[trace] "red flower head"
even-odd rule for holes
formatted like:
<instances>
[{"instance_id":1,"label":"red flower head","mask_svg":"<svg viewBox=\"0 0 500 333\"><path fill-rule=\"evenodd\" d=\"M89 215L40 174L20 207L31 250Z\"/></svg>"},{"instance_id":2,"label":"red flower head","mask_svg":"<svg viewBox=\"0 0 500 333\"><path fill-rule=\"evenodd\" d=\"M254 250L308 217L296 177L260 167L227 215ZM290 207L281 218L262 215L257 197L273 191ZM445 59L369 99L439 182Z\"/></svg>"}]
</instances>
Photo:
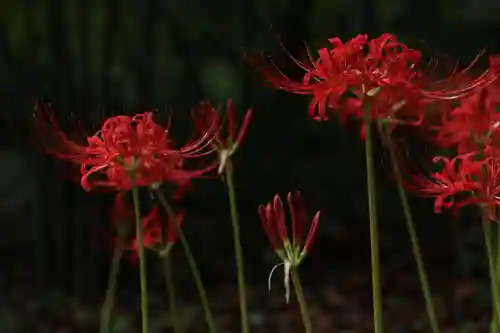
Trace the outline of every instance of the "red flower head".
<instances>
[{"instance_id":1,"label":"red flower head","mask_svg":"<svg viewBox=\"0 0 500 333\"><path fill-rule=\"evenodd\" d=\"M308 219L301 196L299 191L286 195L290 213L292 229L292 240L289 239L287 229L285 222L285 214L283 204L279 196L275 196L273 202L266 205L259 206L258 209L262 225L267 235L273 249L283 261L285 269L285 286L287 290L286 297L287 303L289 298L289 292L288 285L290 268L298 266L309 251L315 239L320 215L320 210L315 214L310 225L309 231L307 231L307 225ZM274 268L269 278L270 279Z\"/></svg>"},{"instance_id":2,"label":"red flower head","mask_svg":"<svg viewBox=\"0 0 500 333\"><path fill-rule=\"evenodd\" d=\"M296 59L292 58L297 65L306 72L301 82L293 81L278 70L277 75L271 71L265 71L264 75L274 87L295 93L313 95L313 100L309 107L309 115L317 120L328 120L328 109L342 108L341 118L351 115L359 117L366 99L370 98L371 107L378 110L373 112L390 112L394 105L399 104L409 92L410 80L416 76L415 65L420 60L420 53L408 48L403 44L397 41L395 37L389 34L384 34L379 37L369 41L367 35L359 35L344 44L339 38L328 39L332 48L322 48L318 50L318 59L314 60L309 51L307 61L302 62Z\"/></svg>"},{"instance_id":3,"label":"red flower head","mask_svg":"<svg viewBox=\"0 0 500 333\"><path fill-rule=\"evenodd\" d=\"M500 100L497 84L493 84L488 87L464 99L460 105L449 112L444 112L441 122L436 128L438 132L435 139L438 144L444 147L451 148L457 147L460 154L464 153L482 150L485 146L492 146L500 148L500 113L497 112L500 105Z\"/></svg>"},{"instance_id":4,"label":"red flower head","mask_svg":"<svg viewBox=\"0 0 500 333\"><path fill-rule=\"evenodd\" d=\"M484 209L487 213L489 218L493 220L497 219L497 208L500 204L500 155L499 150L489 147L480 153L472 153L462 154L450 160L445 157L435 157L433 161L435 164L442 163L442 168L440 172L433 173L430 177L412 175L412 183L407 185L410 189L415 191L422 196L435 198L435 211L438 213L445 209L453 207L455 212L462 207L469 205L477 205Z\"/></svg>"},{"instance_id":5,"label":"red flower head","mask_svg":"<svg viewBox=\"0 0 500 333\"><path fill-rule=\"evenodd\" d=\"M156 207L151 210L147 216L143 217L142 222L144 240L144 247L159 251L160 255L164 256L168 255L172 247L178 238L179 234L174 223L178 223L179 229L182 225L184 214L180 212L177 216L177 221L167 221L165 233L162 232L163 229L159 212ZM138 246L138 241L136 237L132 242L131 249L137 250Z\"/></svg>"},{"instance_id":6,"label":"red flower head","mask_svg":"<svg viewBox=\"0 0 500 333\"><path fill-rule=\"evenodd\" d=\"M219 162L218 173L221 174L225 168L227 160L233 155L241 144L251 119L253 113L252 109L247 110L239 128L238 129L236 109L232 100L230 98L226 104L226 117L227 121L226 132L218 131L215 139L211 142L212 146L219 154ZM204 101L199 104L199 110L211 114L219 114L211 105L208 101ZM202 131L206 131L206 127L211 125L204 122L199 122L198 126Z\"/></svg>"},{"instance_id":7,"label":"red flower head","mask_svg":"<svg viewBox=\"0 0 500 333\"><path fill-rule=\"evenodd\" d=\"M81 186L88 191L95 187L102 187L120 190L129 190L135 186L150 186L163 182L185 185L187 180L200 176L216 167L214 163L207 167L195 170L185 169L185 159L197 158L211 153L210 144L217 132L218 126L213 115L209 114L197 114L201 117L207 117L206 121L209 125L203 134L179 148L175 148L173 143L169 136L169 128L164 128L153 121L153 113L149 112L132 116L115 116L107 119L100 130L92 136L88 137L86 143L77 143L67 138L55 122L52 113L47 114L43 112L41 106L37 105L35 111L38 127L43 135L47 135L45 145L46 151L57 158L79 165L81 174Z\"/></svg>"},{"instance_id":8,"label":"red flower head","mask_svg":"<svg viewBox=\"0 0 500 333\"><path fill-rule=\"evenodd\" d=\"M400 123L418 125L422 123L424 117L423 106L430 101L457 98L466 95L491 83L497 76L499 66L493 66L496 62L492 61L493 71L487 71L477 78L457 87L437 89L428 89L429 86L437 86L437 81L431 84L425 80L424 75L418 68L421 57L420 52L410 49L390 34L386 33L370 41L367 35L359 35L344 44L339 38L328 39L332 47L318 49L318 57L316 61L308 50L308 60L300 61L292 57L293 61L305 72L302 81L294 81L281 72L276 66L270 70L266 69L262 71L266 79L276 88L299 94L313 95L313 99L309 106L308 113L315 120L328 120L330 110L337 110L342 120L350 116L362 119L366 107L370 108L372 119L382 119L394 124ZM457 82L457 74L444 81L439 81L440 87L447 85L442 82Z\"/></svg>"}]
</instances>

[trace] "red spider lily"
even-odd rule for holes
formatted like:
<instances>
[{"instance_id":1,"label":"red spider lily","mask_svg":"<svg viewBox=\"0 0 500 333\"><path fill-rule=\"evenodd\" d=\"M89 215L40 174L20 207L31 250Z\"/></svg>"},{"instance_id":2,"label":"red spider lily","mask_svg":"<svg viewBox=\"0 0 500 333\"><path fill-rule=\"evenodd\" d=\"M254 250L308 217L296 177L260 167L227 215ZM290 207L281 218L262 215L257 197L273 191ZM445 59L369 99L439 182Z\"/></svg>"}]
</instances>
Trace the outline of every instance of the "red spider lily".
<instances>
[{"instance_id":1,"label":"red spider lily","mask_svg":"<svg viewBox=\"0 0 500 333\"><path fill-rule=\"evenodd\" d=\"M421 56L420 52L410 49L399 41L392 35L386 33L377 38L368 41L368 35L359 35L344 44L339 38L328 39L333 47L319 49L316 61L308 50L308 60L300 61L291 56L293 61L305 72L302 81L294 81L281 72L277 67L262 70L264 77L276 88L299 94L313 95L313 99L309 106L308 113L315 120L327 120L329 115L328 110L336 109L342 119L352 116L362 119L365 107L369 107L372 119L383 119L393 123L421 125L424 115L422 107L429 101L460 98L489 84L496 79L499 70L493 57L491 69L466 84L451 88L447 87L447 82L457 82L459 77L471 67L444 80L432 83L426 82L423 72L418 69ZM445 86L440 89L428 89L429 86Z\"/></svg>"},{"instance_id":2,"label":"red spider lily","mask_svg":"<svg viewBox=\"0 0 500 333\"><path fill-rule=\"evenodd\" d=\"M213 148L219 152L219 162L218 173L221 174L225 168L226 162L236 151L241 144L251 119L253 112L252 108L247 110L239 128L238 129L236 109L232 100L229 99L226 104L226 116L227 120L226 133L218 132L215 138L211 143ZM199 104L199 109L210 114L219 114L211 105L208 101L204 101ZM206 131L207 124L203 122L199 122L199 127L202 131Z\"/></svg>"},{"instance_id":3,"label":"red spider lily","mask_svg":"<svg viewBox=\"0 0 500 333\"><path fill-rule=\"evenodd\" d=\"M464 99L461 104L450 112L444 112L442 117L441 124L435 127L438 131L437 135L435 139L438 144L444 147L457 147L459 153L463 153L480 150L485 146L494 146L499 147L500 141L500 114L498 110L500 106L500 99L497 93L498 88L491 84L490 86Z\"/></svg>"},{"instance_id":4,"label":"red spider lily","mask_svg":"<svg viewBox=\"0 0 500 333\"><path fill-rule=\"evenodd\" d=\"M309 51L307 61L302 62L292 57L293 61L306 72L301 83L293 81L281 72L264 71L264 75L274 87L295 93L313 95L313 99L308 110L309 115L317 120L328 120L327 110L345 106L344 112L357 116L366 96L376 96L381 86L394 86L405 85L410 78L415 75L411 65L419 60L420 54L397 42L392 35L385 34L376 39L368 41L368 35L359 35L344 44L339 38L328 39L333 48L322 48L318 50L319 58L315 61ZM342 103L344 98L349 94L347 103ZM401 50L395 51L400 46Z\"/></svg>"},{"instance_id":5,"label":"red spider lily","mask_svg":"<svg viewBox=\"0 0 500 333\"><path fill-rule=\"evenodd\" d=\"M478 184L474 181L474 177L481 169L479 164L474 160L475 154L471 153L457 156L451 160L445 157L438 156L433 159L434 164L442 163L442 168L440 172L432 173L429 178L422 175L410 174L411 182L406 186L410 189L425 197L435 197L435 212L440 213L443 208L447 209L451 207L455 204L455 195L462 193L471 192L479 189Z\"/></svg>"},{"instance_id":6,"label":"red spider lily","mask_svg":"<svg viewBox=\"0 0 500 333\"><path fill-rule=\"evenodd\" d=\"M493 220L497 220L497 208L500 204L500 152L496 149L488 147L482 152L462 154L450 160L445 157L435 157L433 161L435 164L442 163L442 168L440 172L433 173L430 177L411 175L413 182L407 186L423 196L435 198L435 211L438 213L445 209L453 207L455 212L462 207L470 205L477 205L484 209L487 213L489 218ZM460 198L456 197L460 194Z\"/></svg>"},{"instance_id":7,"label":"red spider lily","mask_svg":"<svg viewBox=\"0 0 500 333\"><path fill-rule=\"evenodd\" d=\"M204 133L179 148L175 148L173 142L169 137L169 125L165 129L153 121L153 113L149 112L132 116L116 116L108 118L97 133L87 138L87 143L78 143L67 138L55 121L51 111L47 112L38 104L35 110L39 134L46 135L44 144L46 152L59 159L67 161L80 166L81 180L82 187L88 191L95 187L101 187L122 190L129 190L135 186L149 186L163 182L170 182L176 184L185 184L187 180L200 176L216 167L214 163L207 167L194 170L184 168L186 159L197 158L211 153L210 143L214 138L218 129L218 125L213 114L197 114L198 117L206 117L205 121L208 125Z\"/></svg>"},{"instance_id":8,"label":"red spider lily","mask_svg":"<svg viewBox=\"0 0 500 333\"><path fill-rule=\"evenodd\" d=\"M156 250L160 249L160 255L168 255L171 248L177 240L179 235L177 227L174 225L175 221L168 221L165 232L161 231L163 230L160 214L155 206L147 216L143 217L142 221L144 246ZM183 213L179 213L177 216L178 227L181 227L184 215ZM135 237L131 245L131 249L137 250L138 246L138 241Z\"/></svg>"},{"instance_id":9,"label":"red spider lily","mask_svg":"<svg viewBox=\"0 0 500 333\"><path fill-rule=\"evenodd\" d=\"M169 221L163 226L157 207L153 207L148 214L142 218L143 237L144 247L158 251L161 256L167 255L177 240L179 235L178 230L173 221ZM136 262L137 258L138 240L136 236L131 238L129 233L127 227L132 227L135 216L133 206L125 203L124 193L121 192L115 196L115 202L113 206L110 210L110 217L117 230L120 235L112 239L113 245L118 241L124 243L127 249L134 250L131 254L131 260ZM184 213L180 212L177 216L177 222L180 228L183 221Z\"/></svg>"},{"instance_id":10,"label":"red spider lily","mask_svg":"<svg viewBox=\"0 0 500 333\"><path fill-rule=\"evenodd\" d=\"M278 195L274 197L273 201L258 207L261 222L270 242L271 246L281 259L285 268L285 276L286 300L289 301L289 271L291 267L295 267L299 265L309 251L315 239L320 215L320 210L313 217L308 233L307 230L307 216L301 196L299 191L286 195L290 213L292 229L292 240L289 239L287 229L285 222L285 215L283 203ZM271 272L270 279L274 268Z\"/></svg>"}]
</instances>

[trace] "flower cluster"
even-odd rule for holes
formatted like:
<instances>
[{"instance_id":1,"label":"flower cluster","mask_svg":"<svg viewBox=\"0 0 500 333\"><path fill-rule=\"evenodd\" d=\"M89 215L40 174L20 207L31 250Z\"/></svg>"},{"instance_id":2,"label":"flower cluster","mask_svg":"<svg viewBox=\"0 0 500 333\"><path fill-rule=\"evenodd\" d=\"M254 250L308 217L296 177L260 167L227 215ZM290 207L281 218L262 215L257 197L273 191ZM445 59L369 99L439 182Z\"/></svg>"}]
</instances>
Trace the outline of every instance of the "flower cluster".
<instances>
[{"instance_id":1,"label":"flower cluster","mask_svg":"<svg viewBox=\"0 0 500 333\"><path fill-rule=\"evenodd\" d=\"M275 66L271 68L261 66L261 72L273 87L298 94L313 95L308 111L309 116L317 120L327 120L332 112L342 120L352 117L362 120L365 108L369 108L371 120L380 119L392 124L406 124L421 125L425 115L425 106L431 102L442 100L451 100L466 96L494 81L498 74L497 57L490 58L491 65L489 69L473 79L463 79L468 70L475 62L463 71L455 71L447 79L431 80L429 73L422 69L420 52L411 49L396 39L393 35L387 33L370 40L367 35L359 35L345 43L338 38L328 39L332 47L319 49L317 60L308 52L308 59L301 61L292 56L293 60L305 73L301 80L295 81L284 74Z\"/></svg>"},{"instance_id":2,"label":"flower cluster","mask_svg":"<svg viewBox=\"0 0 500 333\"><path fill-rule=\"evenodd\" d=\"M456 211L465 206L478 205L488 219L497 221L500 209L500 56L490 56L488 69L477 75L471 75L471 69L479 56L466 68L439 79L423 63L421 53L408 47L391 34L386 33L370 40L367 35L359 35L344 43L338 38L329 39L329 47L320 48L314 57L309 50L304 61L289 56L304 73L300 79L293 80L280 71L277 66L260 66L261 73L273 87L293 93L312 96L307 114L315 120L327 120L333 113L343 121L352 118L363 121L360 134L371 133L371 121L377 121L384 139L390 140L394 126L411 125L430 131L434 143L441 147L456 150L455 156L435 156L432 161L439 171L427 174L409 172L406 187L425 197L435 198L435 212L452 208ZM133 116L121 115L106 118L98 131L80 141L68 138L55 120L52 110L40 104L35 107L36 132L47 153L79 168L78 180L84 190L104 189L117 192L111 217L118 231L121 243L123 225L135 218L136 234L125 240L125 247L137 251L140 263L143 322L143 332L149 332L147 324L147 292L144 247L155 250L162 256L167 256L179 237L196 280L199 274L180 226L184 218L184 212L175 212L159 188L163 184L173 185L175 190L170 198L177 199L183 195L193 180L214 172L220 175L224 172L227 180L238 270L239 292L244 294L244 273L231 159L241 144L253 114L251 108L238 123L235 104L229 99L222 114L207 101L199 103L194 113L195 134L186 142L180 143L171 136L171 123L161 125L155 121L153 112L140 113ZM296 268L300 265L311 248L316 237L321 211L308 218L300 192L289 192L287 197L291 226L291 238L287 227L284 203L277 194L270 203L258 206L258 214L271 246L281 261L270 273L269 282L275 269L283 264L286 302L290 296L290 274L294 283L306 331L312 330ZM373 151L371 137L366 146L366 154L370 219L375 326L377 331L381 330L380 270L378 260L377 214L373 176ZM165 222L157 207L153 206L145 216L141 216L139 188L145 188L155 194L169 217ZM211 330L215 331L211 312L203 304ZM242 326L245 327L245 297L241 295ZM133 196L134 207L125 203L125 195L131 191ZM206 298L201 281L195 283L204 303ZM422 265L418 265L420 277L425 276ZM402 177L397 178L403 195ZM417 243L412 243L414 251L419 251ZM412 222L407 216L410 231ZM396 161L393 169L399 169ZM416 252L417 262L421 256Z\"/></svg>"},{"instance_id":3,"label":"flower cluster","mask_svg":"<svg viewBox=\"0 0 500 333\"><path fill-rule=\"evenodd\" d=\"M234 153L241 142L250 121L252 110L248 111L238 132L237 128L236 111L233 103L230 99L227 103L228 137L222 139L223 117L207 102L200 103L193 113L196 127L196 132L189 141L179 145L170 135L170 121L166 126L162 126L153 120L154 112L147 112L132 116L120 115L107 118L96 133L80 141L69 139L57 123L53 111L49 105L36 104L34 113L35 131L46 153L79 167L79 182L84 190L105 189L117 192L111 218L119 232L124 222L134 220L134 209L125 203L124 197L127 192L139 187L147 187L155 190L162 184L173 185L176 190L172 195L172 199L179 199L189 187L192 180L224 167L225 160ZM161 255L166 255L179 235L173 220L163 225L157 208L153 207L146 216L142 216L143 242L145 247L158 250ZM127 248L137 250L138 242L137 237L128 243ZM183 213L179 213L176 223L181 224L183 219Z\"/></svg>"},{"instance_id":4,"label":"flower cluster","mask_svg":"<svg viewBox=\"0 0 500 333\"><path fill-rule=\"evenodd\" d=\"M143 230L143 243L145 247L156 251L162 256L168 255L171 249L179 236L178 229L175 225L177 222L181 227L184 217L184 212L178 213L176 217L177 221L172 221L169 219L164 223L157 207L155 205L146 216L143 216L141 222ZM132 257L135 262L137 258L136 252L138 248L138 243L137 234L130 238L130 234L127 232L133 224L134 214L133 206L127 203L124 193L120 192L115 196L115 201L110 211L110 219L118 233L117 239L112 243L119 242L127 249L133 250Z\"/></svg>"},{"instance_id":5,"label":"flower cluster","mask_svg":"<svg viewBox=\"0 0 500 333\"><path fill-rule=\"evenodd\" d=\"M444 109L440 123L431 129L435 131L434 140L437 145L449 149L456 149L456 155L452 157L438 156L434 157L433 162L436 166L440 167L439 171L426 176L418 174L412 174L408 187L423 196L435 198L435 211L439 212L444 209L453 207L455 211L464 206L475 205L481 207L490 220L497 220L500 200L500 118L498 113L500 105L500 96L498 95L499 81L495 81L490 85L461 100L455 108Z\"/></svg>"},{"instance_id":6,"label":"flower cluster","mask_svg":"<svg viewBox=\"0 0 500 333\"><path fill-rule=\"evenodd\" d=\"M442 167L441 171L430 175L410 174L409 188L425 196L436 197L436 212L452 206L456 208L472 204L477 204L487 208L489 216L492 220L497 202L497 172L500 144L500 105L499 56L490 56L488 69L476 76L470 73L479 56L464 70L455 70L445 78L434 79L435 74L423 66L421 53L408 47L390 34L385 34L370 40L367 35L359 35L345 43L338 38L329 39L329 48L319 48L316 60L309 50L307 60L301 61L291 56L292 60L305 72L301 80L294 81L276 68L260 67L263 75L273 87L293 93L311 95L312 99L307 113L315 120L327 120L330 114L336 114L343 120L349 117L363 119L365 111L369 111L370 119L381 121L392 128L398 125L413 125L433 131L434 142L443 148L457 148L458 155L451 158L440 156L434 157L434 164ZM364 139L365 123L360 131Z\"/></svg>"}]
</instances>

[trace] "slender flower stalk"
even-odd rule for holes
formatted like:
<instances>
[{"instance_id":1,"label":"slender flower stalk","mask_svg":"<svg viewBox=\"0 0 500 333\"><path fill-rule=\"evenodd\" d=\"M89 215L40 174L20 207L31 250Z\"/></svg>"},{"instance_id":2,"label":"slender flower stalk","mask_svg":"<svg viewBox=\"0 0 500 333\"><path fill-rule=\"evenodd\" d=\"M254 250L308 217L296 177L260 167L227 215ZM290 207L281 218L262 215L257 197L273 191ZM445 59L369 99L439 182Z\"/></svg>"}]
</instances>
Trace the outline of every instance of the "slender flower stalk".
<instances>
[{"instance_id":1,"label":"slender flower stalk","mask_svg":"<svg viewBox=\"0 0 500 333\"><path fill-rule=\"evenodd\" d=\"M313 333L311 318L308 309L303 290L298 271L295 267L291 267L290 271L292 282L294 286L294 289L300 309L305 330L306 333Z\"/></svg>"},{"instance_id":2,"label":"slender flower stalk","mask_svg":"<svg viewBox=\"0 0 500 333\"><path fill-rule=\"evenodd\" d=\"M370 115L370 106L365 104L365 132L366 136L365 151L367 178L367 186L369 211L370 233L371 262L372 268L372 292L374 323L374 329L375 333L383 333L382 301L382 296L380 276L379 240L378 233L378 222L376 196L376 189L374 168L373 153L372 125Z\"/></svg>"},{"instance_id":3,"label":"slender flower stalk","mask_svg":"<svg viewBox=\"0 0 500 333\"><path fill-rule=\"evenodd\" d=\"M104 302L101 308L100 333L110 333L110 326L112 311L114 304L116 294L118 275L119 277L121 259L123 255L124 250L124 246L122 238L120 234L118 239L115 243L109 276L108 277L107 288Z\"/></svg>"},{"instance_id":4,"label":"slender flower stalk","mask_svg":"<svg viewBox=\"0 0 500 333\"><path fill-rule=\"evenodd\" d=\"M273 249L283 262L277 265L272 269L268 279L269 291L271 288L271 278L272 274L277 267L283 265L284 272L285 299L288 304L290 297L290 275L292 279L301 311L304 326L307 333L312 332L312 326L310 317L300 281L299 276L296 270L307 254L315 240L320 214L319 210L313 218L308 232L307 229L307 216L301 196L299 191L287 194L287 200L290 212L292 228L292 239L289 238L287 228L285 222L285 216L283 203L277 194L271 203L257 207L263 228L267 235Z\"/></svg>"},{"instance_id":5,"label":"slender flower stalk","mask_svg":"<svg viewBox=\"0 0 500 333\"><path fill-rule=\"evenodd\" d=\"M241 242L239 217L237 207L236 193L234 183L234 170L231 158L240 146L252 117L253 110L249 109L246 113L239 127L237 122L236 109L232 100L228 100L226 104L226 114L227 124L225 133L218 131L214 139L211 143L212 148L218 152L219 159L218 174L225 174L225 181L228 191L229 202L233 233L233 238L236 263L241 322L241 333L249 333L248 311L247 306L245 276L243 252ZM199 109L209 114L218 114L212 106L206 101L199 104ZM199 126L202 132L206 132L207 123L199 122Z\"/></svg>"},{"instance_id":6,"label":"slender flower stalk","mask_svg":"<svg viewBox=\"0 0 500 333\"><path fill-rule=\"evenodd\" d=\"M384 143L384 144L389 152L392 166L395 177L399 195L406 221L407 228L410 238L413 252L417 267L418 274L424 296L428 318L433 333L439 333L439 329L438 322L433 302L431 290L428 280L426 271L420 248L419 242L406 192L403 183L403 179L397 158L394 143L388 131L381 122L378 122L379 132Z\"/></svg>"},{"instance_id":7,"label":"slender flower stalk","mask_svg":"<svg viewBox=\"0 0 500 333\"><path fill-rule=\"evenodd\" d=\"M182 331L180 324L176 303L176 297L175 286L172 274L172 268L171 261L168 255L162 257L166 286L168 298L169 310L170 316L170 320L172 324L173 330L174 333L181 333Z\"/></svg>"},{"instance_id":8,"label":"slender flower stalk","mask_svg":"<svg viewBox=\"0 0 500 333\"><path fill-rule=\"evenodd\" d=\"M169 255L179 236L172 220L170 219L165 223L162 222L158 208L155 205L146 216L142 217L141 223L142 227L142 247L156 252L163 265L169 303L174 330L176 333L180 331L178 323L178 317L175 310L175 292L171 274L171 269L169 260ZM140 246L139 236L137 233L128 248L137 252ZM181 212L176 215L176 223L181 226L185 214Z\"/></svg>"},{"instance_id":9,"label":"slender flower stalk","mask_svg":"<svg viewBox=\"0 0 500 333\"><path fill-rule=\"evenodd\" d=\"M182 245L191 270L194 278L196 287L200 297L204 311L206 320L209 327L209 333L217 333L215 321L211 311L206 291L203 285L197 265L187 240L186 239L174 210L163 194L160 189L155 189L155 193L162 207L164 208L178 235Z\"/></svg>"},{"instance_id":10,"label":"slender flower stalk","mask_svg":"<svg viewBox=\"0 0 500 333\"><path fill-rule=\"evenodd\" d=\"M132 190L133 199L135 215L136 227L137 247L137 251L139 259L140 284L141 294L141 302L142 324L142 333L149 333L148 310L148 300L147 279L145 255L144 244L144 240L142 220L140 209L139 191L138 187L133 187ZM134 175L135 174L131 173L131 178L132 184L134 181Z\"/></svg>"},{"instance_id":11,"label":"slender flower stalk","mask_svg":"<svg viewBox=\"0 0 500 333\"><path fill-rule=\"evenodd\" d=\"M246 290L243 253L240 237L239 215L237 210L236 195L234 186L233 173L233 168L231 160L227 159L225 167L225 173L229 197L230 210L232 223L234 245L237 269L237 274L239 295L241 322L241 327L242 333L249 333L248 311L247 309Z\"/></svg>"},{"instance_id":12,"label":"slender flower stalk","mask_svg":"<svg viewBox=\"0 0 500 333\"><path fill-rule=\"evenodd\" d=\"M157 223L157 225L161 231L161 240L162 248L159 252L159 257L162 262L165 278L165 284L168 300L170 320L174 333L182 333L182 329L177 309L176 298L176 293L174 281L172 273L172 263L170 257L170 252L178 237L177 228L173 227L174 221L169 220L165 227L165 224ZM181 225L185 214L177 214L177 223ZM157 236L156 232L152 233Z\"/></svg>"},{"instance_id":13,"label":"slender flower stalk","mask_svg":"<svg viewBox=\"0 0 500 333\"><path fill-rule=\"evenodd\" d=\"M99 333L109 333L111 330L110 326L113 308L115 301L118 278L120 273L120 266L122 257L126 247L125 240L129 225L128 223L133 219L133 211L125 204L124 193L120 192L115 197L115 202L109 214L110 219L117 231L117 237L113 241L114 246L112 259L109 273L105 298L101 308L100 328Z\"/></svg>"},{"instance_id":14,"label":"slender flower stalk","mask_svg":"<svg viewBox=\"0 0 500 333\"><path fill-rule=\"evenodd\" d=\"M494 313L492 320L493 326L495 326L496 322L495 318L500 318L500 292L497 278L496 273L496 269L494 259L492 239L491 224L488 218L488 214L485 210L482 215L482 223L486 246L491 284L492 298L492 302Z\"/></svg>"}]
</instances>

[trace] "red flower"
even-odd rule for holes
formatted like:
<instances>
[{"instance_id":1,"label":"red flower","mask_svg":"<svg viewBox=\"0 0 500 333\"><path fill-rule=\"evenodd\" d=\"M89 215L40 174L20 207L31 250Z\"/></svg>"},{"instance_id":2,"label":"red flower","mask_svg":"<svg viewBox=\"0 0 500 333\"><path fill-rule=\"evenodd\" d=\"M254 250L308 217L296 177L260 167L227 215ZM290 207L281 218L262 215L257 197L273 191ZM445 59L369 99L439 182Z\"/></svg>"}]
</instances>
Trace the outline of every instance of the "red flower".
<instances>
[{"instance_id":1,"label":"red flower","mask_svg":"<svg viewBox=\"0 0 500 333\"><path fill-rule=\"evenodd\" d=\"M200 117L207 117L206 122L210 124L202 135L190 141L180 148L175 148L173 143L169 136L169 127L164 128L153 121L153 113L149 112L131 117L127 116L115 116L107 119L100 130L95 134L87 138L87 143L78 143L67 138L54 120L52 112L47 113L42 110L41 106L37 105L35 111L38 127L46 137L49 142L44 142L46 151L57 158L71 162L80 166L81 180L82 187L88 191L95 187L101 187L122 190L129 190L135 186L151 186L158 183L167 182L183 185L191 178L198 177L215 168L216 164L212 163L207 167L194 170L185 168L186 159L197 158L211 153L210 144L217 132L216 118L211 114L196 114Z\"/></svg>"},{"instance_id":2,"label":"red flower","mask_svg":"<svg viewBox=\"0 0 500 333\"><path fill-rule=\"evenodd\" d=\"M484 73L472 81L460 86L449 88L445 82L455 82L467 69L445 80L429 83L418 67L421 57L420 52L410 49L391 35L387 33L369 41L367 35L359 35L344 44L337 38L329 39L332 47L318 49L318 59L314 60L310 52L306 61L300 61L292 57L293 61L305 72L302 81L293 81L274 66L273 70L263 69L263 76L276 88L299 94L313 95L313 99L309 106L308 113L315 120L327 120L329 115L328 109L337 110L342 120L351 116L362 119L365 106L370 108L372 119L384 119L392 123L399 123L419 125L424 117L423 106L430 101L448 99L455 99L471 93L489 84L497 77L498 69L494 58L492 58L492 70ZM429 86L446 88L428 89Z\"/></svg>"},{"instance_id":3,"label":"red flower","mask_svg":"<svg viewBox=\"0 0 500 333\"><path fill-rule=\"evenodd\" d=\"M438 156L433 159L434 164L442 163L442 168L440 172L432 173L429 178L422 175L410 174L411 182L407 184L408 188L425 197L431 197L435 198L435 212L440 213L443 208L447 209L451 207L455 204L455 195L468 192L472 193L480 187L476 184L473 178L480 169L478 171L479 164L474 160L475 154L464 154L456 157L451 160L445 157Z\"/></svg>"},{"instance_id":4,"label":"red flower","mask_svg":"<svg viewBox=\"0 0 500 333\"><path fill-rule=\"evenodd\" d=\"M142 221L144 241L144 246L148 248L156 249L160 246L165 245L168 247L175 243L179 235L173 221L167 221L165 234L162 233L162 225L160 215L157 208L154 207L147 216L143 217ZM180 228L183 220L184 214L180 212L177 216L177 222ZM132 243L131 248L136 250L138 246L138 241L136 237Z\"/></svg>"},{"instance_id":5,"label":"red flower","mask_svg":"<svg viewBox=\"0 0 500 333\"><path fill-rule=\"evenodd\" d=\"M464 200L463 205L467 205L476 204L482 207L491 221L498 221L498 208L500 205L500 150L488 146L485 151L486 157L483 162L483 168L480 179L478 176L478 182L481 186L480 190L475 192L475 196L466 201Z\"/></svg>"},{"instance_id":6,"label":"red flower","mask_svg":"<svg viewBox=\"0 0 500 333\"><path fill-rule=\"evenodd\" d=\"M411 175L413 181L407 186L423 196L435 198L435 210L438 214L443 208L447 209L453 207L455 211L462 207L470 205L477 205L486 210L489 218L493 220L497 219L497 211L500 204L500 152L494 148L488 147L480 153L469 153L460 155L450 160L445 157L435 157L433 161L435 164L442 163L442 168L440 172L433 173L430 177Z\"/></svg>"},{"instance_id":7,"label":"red flower","mask_svg":"<svg viewBox=\"0 0 500 333\"><path fill-rule=\"evenodd\" d=\"M167 255L177 240L179 235L178 230L173 221L169 220L166 224L162 224L161 217L157 207L154 207L146 216L142 217L143 239L144 247L149 248L153 250L158 251L160 255ZM115 198L115 202L113 206L110 210L110 217L119 235L115 236L111 239L113 244L117 242L122 242L128 250L134 250L131 254L131 258L134 262L137 258L138 241L137 236L132 234L135 216L133 206L125 202L124 193L118 193ZM176 218L180 229L185 214L181 212L177 214Z\"/></svg>"},{"instance_id":8,"label":"red flower","mask_svg":"<svg viewBox=\"0 0 500 333\"><path fill-rule=\"evenodd\" d=\"M457 107L450 112L444 112L442 117L441 124L436 127L438 131L436 138L436 142L443 147L457 147L459 153L463 153L482 150L483 146L493 146L500 147L500 113L497 112L500 105L500 99L498 96L498 88L492 85L468 97Z\"/></svg>"},{"instance_id":9,"label":"red flower","mask_svg":"<svg viewBox=\"0 0 500 333\"><path fill-rule=\"evenodd\" d=\"M271 246L284 261L288 262L293 266L297 266L309 251L315 239L320 215L319 211L314 215L308 233L307 230L307 216L301 196L298 190L294 194L290 193L286 196L290 212L292 231L292 240L289 239L285 222L285 216L283 204L279 196L275 196L273 202L266 205L259 206L258 209L262 225L269 239Z\"/></svg>"},{"instance_id":10,"label":"red flower","mask_svg":"<svg viewBox=\"0 0 500 333\"><path fill-rule=\"evenodd\" d=\"M236 109L232 100L230 98L226 104L226 117L227 121L226 132L218 131L215 139L211 142L212 146L219 154L219 165L218 172L220 175L223 171L227 160L235 153L239 146L240 146L249 124L253 113L252 109L247 110L239 128L238 129ZM218 112L212 107L208 101L204 101L199 104L199 110L211 114L218 114ZM202 131L206 131L207 126L210 127L210 124L206 124L206 122L199 122L198 126Z\"/></svg>"},{"instance_id":11,"label":"red flower","mask_svg":"<svg viewBox=\"0 0 500 333\"><path fill-rule=\"evenodd\" d=\"M284 262L275 266L271 271L268 281L268 289L272 288L270 282L272 274L277 267L283 265L284 267L284 275L285 297L287 304L290 296L289 276L291 268L299 265L309 251L315 239L320 215L319 210L313 218L308 232L307 225L308 219L299 190L286 196L290 212L292 231L292 240L289 239L285 220L283 204L278 195L275 196L273 202L266 205L259 206L258 209L262 225L269 239L272 248Z\"/></svg>"},{"instance_id":12,"label":"red flower","mask_svg":"<svg viewBox=\"0 0 500 333\"><path fill-rule=\"evenodd\" d=\"M383 104L391 103L390 107L385 107L383 112L388 112L394 105L402 99L400 95L396 101L392 101L396 93L406 95L408 83L416 74L413 66L420 60L420 53L410 49L400 43L391 34L384 34L378 38L369 41L367 35L359 35L344 44L339 38L328 39L332 45L331 49L323 48L318 50L319 59L314 60L308 51L308 61L302 62L292 57L295 63L306 72L301 83L293 81L278 70L277 74L270 71L264 71L264 75L274 87L295 93L313 95L313 100L309 107L309 115L317 120L328 120L328 109L344 108L342 118L348 115L360 116L366 97L373 97L381 93L381 87L389 87L393 90L390 94L385 92L377 98L377 108L382 109Z\"/></svg>"}]
</instances>

